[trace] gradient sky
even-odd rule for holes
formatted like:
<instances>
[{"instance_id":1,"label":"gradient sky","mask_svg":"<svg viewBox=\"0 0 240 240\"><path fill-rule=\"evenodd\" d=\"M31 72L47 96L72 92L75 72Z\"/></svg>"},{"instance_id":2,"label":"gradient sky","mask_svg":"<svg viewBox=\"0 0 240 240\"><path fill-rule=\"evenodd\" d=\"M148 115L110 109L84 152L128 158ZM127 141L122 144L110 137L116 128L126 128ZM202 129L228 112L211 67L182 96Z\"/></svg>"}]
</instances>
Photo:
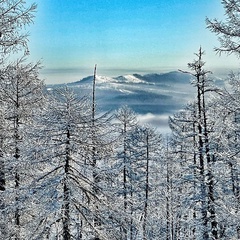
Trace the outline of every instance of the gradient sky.
<instances>
[{"instance_id":1,"label":"gradient sky","mask_svg":"<svg viewBox=\"0 0 240 240\"><path fill-rule=\"evenodd\" d=\"M98 63L98 74L110 76L132 73L166 72L180 68L186 70L187 63L194 59L194 52L197 52L200 44L206 53L205 59L209 70L219 68L238 67L238 61L235 57L217 56L212 49L219 44L215 35L206 29L205 20L206 16L212 18L224 19L224 11L220 0L112 0L36 0L38 7L34 24L28 29L30 33L29 42L31 57L32 61L42 60L43 67L42 74L47 83L67 82L76 81L85 76L92 75L94 64ZM33 1L27 0L28 4Z\"/></svg>"}]
</instances>

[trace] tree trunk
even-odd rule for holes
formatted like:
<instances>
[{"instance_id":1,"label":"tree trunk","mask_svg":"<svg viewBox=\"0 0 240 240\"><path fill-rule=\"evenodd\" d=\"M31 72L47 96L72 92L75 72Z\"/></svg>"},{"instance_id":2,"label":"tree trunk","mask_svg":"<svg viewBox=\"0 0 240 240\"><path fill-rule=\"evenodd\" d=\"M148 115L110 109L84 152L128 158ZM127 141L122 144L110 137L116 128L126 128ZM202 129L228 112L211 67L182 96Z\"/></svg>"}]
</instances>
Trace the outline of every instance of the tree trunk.
<instances>
[{"instance_id":1,"label":"tree trunk","mask_svg":"<svg viewBox=\"0 0 240 240\"><path fill-rule=\"evenodd\" d=\"M148 205L149 187L149 138L148 131L146 131L146 175L145 192L145 198L144 211L143 228L143 240L147 240L147 232L146 228L147 224L148 210Z\"/></svg>"},{"instance_id":2,"label":"tree trunk","mask_svg":"<svg viewBox=\"0 0 240 240\"><path fill-rule=\"evenodd\" d=\"M197 75L197 96L198 116L198 147L199 161L200 175L201 195L201 202L202 206L201 210L202 214L203 234L203 238L204 240L208 240L209 239L208 228L207 206L206 201L206 189L205 176L205 172L204 153L203 155L204 147L203 140L202 138L203 134L202 123L203 125L202 118L202 110L203 112L201 101L201 94L200 83L201 85L200 79L200 75Z\"/></svg>"},{"instance_id":3,"label":"tree trunk","mask_svg":"<svg viewBox=\"0 0 240 240\"><path fill-rule=\"evenodd\" d=\"M4 162L3 155L1 148L1 145L0 147L0 191L5 191L5 166ZM0 201L0 205L1 207L1 203Z\"/></svg>"},{"instance_id":4,"label":"tree trunk","mask_svg":"<svg viewBox=\"0 0 240 240\"><path fill-rule=\"evenodd\" d=\"M97 68L97 64L95 64L94 71L93 79L92 96L92 158L93 176L93 194L97 196L99 192L97 186L100 180L97 171L97 167L96 150L95 141L96 143L95 136L95 104L96 106L95 99L96 81ZM94 212L94 226L96 227L101 225L101 221L97 214L98 205L94 202L93 204ZM94 240L100 240L99 236L96 233L96 237L95 235Z\"/></svg>"},{"instance_id":5,"label":"tree trunk","mask_svg":"<svg viewBox=\"0 0 240 240\"><path fill-rule=\"evenodd\" d=\"M207 181L208 193L208 210L210 214L211 228L211 232L214 239L218 239L218 235L217 226L215 206L214 189L214 177L212 173L212 166L213 162L210 155L209 141L208 136L207 119L206 115L205 102L204 90L203 88L202 98L203 104L203 108L204 126L205 146L206 155L208 167L208 177Z\"/></svg>"},{"instance_id":6,"label":"tree trunk","mask_svg":"<svg viewBox=\"0 0 240 240\"><path fill-rule=\"evenodd\" d=\"M197 185L196 187L197 175L197 154L195 148L196 150L196 121L195 123L196 115L196 111L194 107L193 122L193 149L194 147L193 159L194 171L193 169L194 181L194 195L196 195ZM197 239L196 238L196 229L195 225L196 221L196 207L194 203L193 215L194 225L194 226L192 230L193 240Z\"/></svg>"},{"instance_id":7,"label":"tree trunk","mask_svg":"<svg viewBox=\"0 0 240 240\"><path fill-rule=\"evenodd\" d=\"M15 177L14 175L15 183L15 201L16 207L14 219L15 219L15 240L19 240L20 238L20 219L19 200L19 195L20 177L18 167L20 155L19 143L20 139L19 132L20 125L19 118L19 110L20 106L19 101L19 86L18 79L17 77L16 90L16 107L15 112L16 110L16 115L14 121L15 136L14 134L15 142L15 151L14 158L16 162Z\"/></svg>"},{"instance_id":8,"label":"tree trunk","mask_svg":"<svg viewBox=\"0 0 240 240\"><path fill-rule=\"evenodd\" d=\"M5 179L5 167L2 150L1 151L2 145L1 143L0 150L0 210L2 213L0 217L0 230L1 228L0 234L0 238L4 239L6 237L7 231L7 225L5 209L5 202L4 198L5 184L6 184Z\"/></svg>"},{"instance_id":9,"label":"tree trunk","mask_svg":"<svg viewBox=\"0 0 240 240\"><path fill-rule=\"evenodd\" d=\"M71 239L70 228L70 195L69 182L68 184L69 177L70 163L70 132L68 128L66 138L67 136L66 147L66 156L64 170L65 175L64 180L63 195L64 193L63 206L63 239L65 240L69 240Z\"/></svg>"},{"instance_id":10,"label":"tree trunk","mask_svg":"<svg viewBox=\"0 0 240 240\"><path fill-rule=\"evenodd\" d=\"M123 180L124 196L124 210L126 214L127 210L127 171L126 167L127 161L127 156L125 155L127 155L126 151L127 153L126 138L126 123L124 123L124 161L123 176ZM124 233L124 240L127 240L127 229L125 228L123 229Z\"/></svg>"},{"instance_id":11,"label":"tree trunk","mask_svg":"<svg viewBox=\"0 0 240 240\"><path fill-rule=\"evenodd\" d=\"M166 175L167 181L167 189L166 206L166 240L171 240L171 230L170 232L171 228L170 215L171 215L170 210L170 183L169 168L169 164L168 162L169 160L167 156L167 177Z\"/></svg>"}]
</instances>

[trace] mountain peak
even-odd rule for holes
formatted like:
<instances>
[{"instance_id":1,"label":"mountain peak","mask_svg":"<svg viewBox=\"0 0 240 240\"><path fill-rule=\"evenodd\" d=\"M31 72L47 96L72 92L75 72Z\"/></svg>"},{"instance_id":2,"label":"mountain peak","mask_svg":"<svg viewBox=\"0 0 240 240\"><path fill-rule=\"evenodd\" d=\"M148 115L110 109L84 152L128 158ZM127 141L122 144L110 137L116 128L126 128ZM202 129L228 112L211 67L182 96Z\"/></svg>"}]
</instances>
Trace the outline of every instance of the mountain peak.
<instances>
[{"instance_id":1,"label":"mountain peak","mask_svg":"<svg viewBox=\"0 0 240 240\"><path fill-rule=\"evenodd\" d=\"M97 75L96 78L96 84L118 84L116 83L123 84L138 84L142 83L149 84L166 84L170 85L180 83L189 83L189 75L178 71L171 71L173 72L161 73L153 73L142 75L136 73L131 75L130 74L126 75L122 75L115 77L110 77ZM78 81L66 84L69 86L81 85L86 84L91 84L92 80L93 80L93 76L88 76Z\"/></svg>"},{"instance_id":2,"label":"mountain peak","mask_svg":"<svg viewBox=\"0 0 240 240\"><path fill-rule=\"evenodd\" d=\"M115 77L114 79L120 82L129 83L138 83L145 82L145 81L138 77L141 75L134 74L132 75L126 75Z\"/></svg>"}]
</instances>

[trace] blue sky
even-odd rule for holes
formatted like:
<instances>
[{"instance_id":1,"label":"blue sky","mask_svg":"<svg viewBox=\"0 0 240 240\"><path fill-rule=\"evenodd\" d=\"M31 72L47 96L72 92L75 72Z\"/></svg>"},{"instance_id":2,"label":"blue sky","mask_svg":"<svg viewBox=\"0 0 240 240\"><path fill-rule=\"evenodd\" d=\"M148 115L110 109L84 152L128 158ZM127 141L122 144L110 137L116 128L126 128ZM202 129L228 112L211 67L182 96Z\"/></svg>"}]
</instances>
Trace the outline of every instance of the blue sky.
<instances>
[{"instance_id":1,"label":"blue sky","mask_svg":"<svg viewBox=\"0 0 240 240\"><path fill-rule=\"evenodd\" d=\"M38 7L34 24L28 29L30 33L29 44L32 61L42 60L43 67L42 74L47 83L76 81L85 76L92 75L94 64L98 63L98 74L112 76L131 73L163 72L186 68L188 62L191 62L200 45L206 52L205 59L209 68L230 67L238 67L238 62L235 57L217 56L212 49L218 44L217 37L206 29L205 17L224 19L224 13L220 0L112 0L36 0Z\"/></svg>"}]
</instances>

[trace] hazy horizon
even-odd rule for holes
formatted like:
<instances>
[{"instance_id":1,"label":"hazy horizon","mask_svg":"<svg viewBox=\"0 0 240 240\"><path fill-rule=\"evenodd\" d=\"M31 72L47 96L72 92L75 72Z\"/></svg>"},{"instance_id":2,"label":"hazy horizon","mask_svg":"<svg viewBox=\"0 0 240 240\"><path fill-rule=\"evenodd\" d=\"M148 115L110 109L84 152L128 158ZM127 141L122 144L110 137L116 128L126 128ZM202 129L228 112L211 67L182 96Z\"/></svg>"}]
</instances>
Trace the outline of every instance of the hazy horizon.
<instances>
[{"instance_id":1,"label":"hazy horizon","mask_svg":"<svg viewBox=\"0 0 240 240\"><path fill-rule=\"evenodd\" d=\"M54 68L50 69L44 68L40 71L41 78L43 78L46 84L58 84L75 82L89 76L92 76L94 71L94 66L91 68ZM144 75L149 74L162 74L179 70L179 69L188 71L189 70L186 66L181 68L181 67L177 69L164 67L166 68L146 69L105 69L97 66L97 75L102 76L113 77L136 74ZM214 76L221 78L227 78L227 75L232 72L238 72L238 68L215 68L211 69L206 67L206 69L211 71Z\"/></svg>"},{"instance_id":2,"label":"hazy horizon","mask_svg":"<svg viewBox=\"0 0 240 240\"><path fill-rule=\"evenodd\" d=\"M188 0L151 0L147 1L141 0L90 0L86 1L36 0L38 6L34 23L29 29L30 35L29 40L30 60L35 61L42 59L43 69L40 75L49 83L55 83L75 81L84 76L90 75L93 71L94 65L98 63L98 72L102 75L124 75L125 73L144 72L144 73L170 71L181 69L187 70L187 63L194 59L194 55L201 45L206 54L203 59L207 62L206 67L210 70L217 68L235 69L239 67L238 59L234 56L217 56L213 49L219 45L217 37L207 29L205 21L207 16L211 19L216 18L223 20L225 18L222 3L218 0L191 1L191 5Z\"/></svg>"}]
</instances>

